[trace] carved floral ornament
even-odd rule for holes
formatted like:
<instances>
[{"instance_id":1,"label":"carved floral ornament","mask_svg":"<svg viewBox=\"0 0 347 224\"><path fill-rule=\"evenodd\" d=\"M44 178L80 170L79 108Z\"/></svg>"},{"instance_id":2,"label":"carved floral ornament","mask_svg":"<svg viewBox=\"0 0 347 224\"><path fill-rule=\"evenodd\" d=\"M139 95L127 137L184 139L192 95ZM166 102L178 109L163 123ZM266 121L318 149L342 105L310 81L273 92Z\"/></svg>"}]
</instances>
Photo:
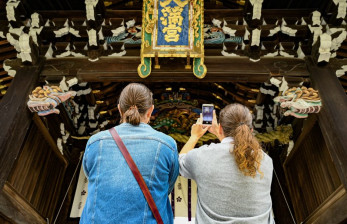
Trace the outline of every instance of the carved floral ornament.
<instances>
[{"instance_id":1,"label":"carved floral ornament","mask_svg":"<svg viewBox=\"0 0 347 224\"><path fill-rule=\"evenodd\" d=\"M156 63L155 68L160 68L158 61L158 57L188 57L186 69L190 69L189 58L193 58L193 72L196 77L203 78L206 74L207 69L204 63L204 49L203 2L202 0L145 0L143 4L142 38L141 53L141 63L138 68L138 73L140 77L144 78L150 75L151 71L151 58L155 58Z\"/></svg>"}]
</instances>

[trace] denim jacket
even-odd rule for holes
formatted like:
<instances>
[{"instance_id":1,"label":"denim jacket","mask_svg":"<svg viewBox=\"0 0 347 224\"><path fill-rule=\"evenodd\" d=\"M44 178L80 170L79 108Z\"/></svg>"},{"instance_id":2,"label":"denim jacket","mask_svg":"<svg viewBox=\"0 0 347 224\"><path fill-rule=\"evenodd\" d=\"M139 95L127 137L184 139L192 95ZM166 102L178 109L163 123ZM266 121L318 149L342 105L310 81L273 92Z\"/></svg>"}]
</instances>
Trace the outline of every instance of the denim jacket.
<instances>
[{"instance_id":1,"label":"denim jacket","mask_svg":"<svg viewBox=\"0 0 347 224\"><path fill-rule=\"evenodd\" d=\"M100 223L104 224L108 223L133 224L144 223L148 224L156 222L139 186L130 169L109 131L103 131L90 138L87 144L83 159L83 167L86 175L89 181L88 186L88 193L87 200L79 223L88 224ZM173 223L173 215L168 195L172 191L179 172L178 154L176 143L171 137L155 130L149 125L142 123L138 126L134 126L128 123L124 123L115 127L142 175L149 189L164 222L169 224Z\"/></svg>"}]
</instances>

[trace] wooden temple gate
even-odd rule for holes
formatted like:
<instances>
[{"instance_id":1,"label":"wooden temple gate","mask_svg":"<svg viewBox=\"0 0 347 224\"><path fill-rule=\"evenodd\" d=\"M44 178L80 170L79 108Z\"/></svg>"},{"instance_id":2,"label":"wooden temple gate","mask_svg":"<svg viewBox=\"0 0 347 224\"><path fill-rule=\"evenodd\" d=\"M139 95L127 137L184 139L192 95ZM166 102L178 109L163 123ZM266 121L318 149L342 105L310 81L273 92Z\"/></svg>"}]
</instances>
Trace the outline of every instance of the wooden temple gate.
<instances>
[{"instance_id":1,"label":"wooden temple gate","mask_svg":"<svg viewBox=\"0 0 347 224\"><path fill-rule=\"evenodd\" d=\"M43 4L41 8L24 1L10 1L0 6L0 57L3 62L0 72L0 115L0 223L78 223L78 219L69 218L70 211L77 182L75 174L88 137L93 133L117 124L119 118L116 109L117 98L122 88L129 82L143 82L154 92L155 99L160 100L166 92L169 98L181 93L189 93L189 101L197 100L198 104L209 101L221 108L230 103L237 102L245 105L255 112L255 128L260 134L283 124L291 124L293 131L290 137L295 146L288 153L288 144L275 140L264 144L266 150L273 159L275 171L272 188L273 211L277 223L347 223L347 115L347 77L345 73L347 69L346 12L341 18L341 3L317 1L316 5L306 5L304 9L268 9L275 1L205 1L205 19L206 29L204 62L207 68L206 78L198 79L186 68L187 58L159 58L160 69L152 69L151 75L145 79L139 77L137 71L140 60L141 38L138 34L142 19L142 1L85 1L80 4L63 1L45 4L38 0L34 2ZM274 106L272 91L277 95L281 93L274 80L287 82L289 87L310 86L318 91L323 106L318 114L310 114L306 119L281 116L272 119L268 108ZM77 91L72 112L67 105L59 105L60 115L54 114L42 117L30 112L27 106L28 96L35 87L47 83L57 85L64 85L70 90ZM324 33L329 34L328 43L336 43L326 51ZM262 118L256 116L260 107L265 107ZM27 42L23 41L26 33L29 38ZM316 8L320 13L317 19Z\"/></svg>"}]
</instances>

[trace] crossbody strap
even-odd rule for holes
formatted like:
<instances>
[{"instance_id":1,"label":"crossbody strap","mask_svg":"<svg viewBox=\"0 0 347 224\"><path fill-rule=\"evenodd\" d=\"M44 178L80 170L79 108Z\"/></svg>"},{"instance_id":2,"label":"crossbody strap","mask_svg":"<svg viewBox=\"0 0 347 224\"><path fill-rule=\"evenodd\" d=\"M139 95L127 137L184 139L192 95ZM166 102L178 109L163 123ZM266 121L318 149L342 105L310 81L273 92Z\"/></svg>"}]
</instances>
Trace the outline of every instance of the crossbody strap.
<instances>
[{"instance_id":1,"label":"crossbody strap","mask_svg":"<svg viewBox=\"0 0 347 224\"><path fill-rule=\"evenodd\" d=\"M148 188L141 174L132 158L123 142L114 127L109 130L113 138L124 157L140 187L156 220L158 224L163 224L161 217L156 205Z\"/></svg>"}]
</instances>

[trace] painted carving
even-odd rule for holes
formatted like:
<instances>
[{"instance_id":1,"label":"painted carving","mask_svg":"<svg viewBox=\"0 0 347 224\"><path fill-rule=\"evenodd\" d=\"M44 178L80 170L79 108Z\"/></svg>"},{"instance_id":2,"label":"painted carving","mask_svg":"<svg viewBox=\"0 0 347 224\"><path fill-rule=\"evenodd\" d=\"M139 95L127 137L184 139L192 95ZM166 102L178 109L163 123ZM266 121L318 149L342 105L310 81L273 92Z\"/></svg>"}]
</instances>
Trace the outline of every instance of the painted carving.
<instances>
[{"instance_id":1,"label":"painted carving","mask_svg":"<svg viewBox=\"0 0 347 224\"><path fill-rule=\"evenodd\" d=\"M239 44L241 44L244 38L240 36L235 36L236 30L232 30L228 27L220 27L222 22L218 20L214 20L213 25L207 24L204 25L204 44L220 44L228 42L233 42ZM141 38L142 30L141 25L135 25L135 20L130 20L126 23L127 25L127 29L123 26L119 27L112 31L113 35L112 37L106 35L105 39L108 44L118 42L129 44L141 44ZM130 21L134 22L128 25Z\"/></svg>"},{"instance_id":2,"label":"painted carving","mask_svg":"<svg viewBox=\"0 0 347 224\"><path fill-rule=\"evenodd\" d=\"M55 113L55 114L59 114L60 113L59 109L56 108L59 104L64 102L68 100L70 98L76 95L76 92L74 91L63 92L59 87L55 86L44 86L43 88L39 87L36 87L29 96L29 100L27 104L27 105L31 112L37 112L39 116L44 116Z\"/></svg>"},{"instance_id":3,"label":"painted carving","mask_svg":"<svg viewBox=\"0 0 347 224\"><path fill-rule=\"evenodd\" d=\"M116 28L118 29L112 30L113 35L112 37L106 36L105 39L108 44L116 42L118 42L130 44L141 44L142 29L141 25L135 25L135 20L131 20L127 22L126 21L127 29L123 26Z\"/></svg>"},{"instance_id":4,"label":"painted carving","mask_svg":"<svg viewBox=\"0 0 347 224\"><path fill-rule=\"evenodd\" d=\"M318 91L311 88L307 88L304 86L300 87L294 87L289 89L285 91L283 95L274 98L274 102L279 103L281 108L286 109L283 116L293 116L299 118L307 118L309 113L318 113L320 110L322 105L321 102Z\"/></svg>"},{"instance_id":5,"label":"painted carving","mask_svg":"<svg viewBox=\"0 0 347 224\"><path fill-rule=\"evenodd\" d=\"M235 34L236 30L232 30L231 28L224 26L221 28L216 25L212 25L206 24L204 26L204 44L220 44L230 42L241 44L243 40L243 37L237 36L235 36Z\"/></svg>"}]
</instances>

